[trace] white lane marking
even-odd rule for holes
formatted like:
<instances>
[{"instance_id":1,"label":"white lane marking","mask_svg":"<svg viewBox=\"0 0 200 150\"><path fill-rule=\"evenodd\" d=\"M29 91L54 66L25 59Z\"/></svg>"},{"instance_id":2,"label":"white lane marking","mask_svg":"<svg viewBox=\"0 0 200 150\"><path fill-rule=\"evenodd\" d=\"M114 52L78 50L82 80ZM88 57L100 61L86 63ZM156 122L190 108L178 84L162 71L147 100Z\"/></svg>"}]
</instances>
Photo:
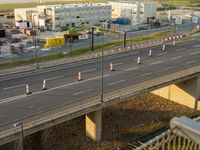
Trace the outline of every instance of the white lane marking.
<instances>
[{"instance_id":1,"label":"white lane marking","mask_svg":"<svg viewBox=\"0 0 200 150\"><path fill-rule=\"evenodd\" d=\"M141 58L141 60L146 59L146 57L142 57L144 58Z\"/></svg>"},{"instance_id":2,"label":"white lane marking","mask_svg":"<svg viewBox=\"0 0 200 150\"><path fill-rule=\"evenodd\" d=\"M148 72L150 73L146 73L139 76L142 77L147 76L152 74L152 72Z\"/></svg>"},{"instance_id":3,"label":"white lane marking","mask_svg":"<svg viewBox=\"0 0 200 150\"><path fill-rule=\"evenodd\" d=\"M59 77L55 77L46 79L48 81L54 80L62 78L64 78L64 76L57 76Z\"/></svg>"},{"instance_id":4,"label":"white lane marking","mask_svg":"<svg viewBox=\"0 0 200 150\"><path fill-rule=\"evenodd\" d=\"M12 98L7 98L0 100L0 104L1 104L12 101L22 98L26 97L28 95L17 95L19 96L10 97Z\"/></svg>"},{"instance_id":5,"label":"white lane marking","mask_svg":"<svg viewBox=\"0 0 200 150\"><path fill-rule=\"evenodd\" d=\"M179 59L183 56L179 56L171 58L171 60L174 60Z\"/></svg>"},{"instance_id":6,"label":"white lane marking","mask_svg":"<svg viewBox=\"0 0 200 150\"><path fill-rule=\"evenodd\" d=\"M117 64L113 64L113 66L116 66L124 64L122 63L115 63Z\"/></svg>"},{"instance_id":7,"label":"white lane marking","mask_svg":"<svg viewBox=\"0 0 200 150\"><path fill-rule=\"evenodd\" d=\"M136 52L132 52L131 55L139 54L141 52L138 51Z\"/></svg>"},{"instance_id":8,"label":"white lane marking","mask_svg":"<svg viewBox=\"0 0 200 150\"><path fill-rule=\"evenodd\" d=\"M162 63L162 61L156 61L158 62L154 62L149 65L154 65Z\"/></svg>"},{"instance_id":9,"label":"white lane marking","mask_svg":"<svg viewBox=\"0 0 200 150\"><path fill-rule=\"evenodd\" d=\"M178 52L183 51L187 48L181 48L183 49L179 49L175 50Z\"/></svg>"},{"instance_id":10,"label":"white lane marking","mask_svg":"<svg viewBox=\"0 0 200 150\"><path fill-rule=\"evenodd\" d=\"M96 76L98 77L95 77L88 79L83 80L78 82L74 82L63 85L49 89L45 91L40 91L33 93L30 95L20 95L16 96L3 99L0 99L0 104L13 101L23 98L30 96L31 96L47 92L58 89L66 87L73 85L79 84L82 83L89 81L94 80L101 78L101 76ZM106 77L110 76L110 74L106 74L102 77Z\"/></svg>"},{"instance_id":11,"label":"white lane marking","mask_svg":"<svg viewBox=\"0 0 200 150\"><path fill-rule=\"evenodd\" d=\"M109 86L121 83L125 81L126 80L122 80L114 82L108 84L108 86Z\"/></svg>"},{"instance_id":12,"label":"white lane marking","mask_svg":"<svg viewBox=\"0 0 200 150\"><path fill-rule=\"evenodd\" d=\"M22 85L18 85L9 87L4 88L4 90L7 90L16 88L21 87L26 85L24 84L20 84Z\"/></svg>"},{"instance_id":13,"label":"white lane marking","mask_svg":"<svg viewBox=\"0 0 200 150\"><path fill-rule=\"evenodd\" d=\"M167 52L163 53L157 54L157 56L161 56L167 54Z\"/></svg>"},{"instance_id":14,"label":"white lane marking","mask_svg":"<svg viewBox=\"0 0 200 150\"><path fill-rule=\"evenodd\" d=\"M143 60L147 58L148 57L145 57L141 58L141 60ZM139 59L137 58L135 59L133 60L136 61Z\"/></svg>"},{"instance_id":15,"label":"white lane marking","mask_svg":"<svg viewBox=\"0 0 200 150\"><path fill-rule=\"evenodd\" d=\"M88 89L88 90L78 92L73 94L74 96L82 94L87 92L92 91L92 89Z\"/></svg>"},{"instance_id":16,"label":"white lane marking","mask_svg":"<svg viewBox=\"0 0 200 150\"><path fill-rule=\"evenodd\" d=\"M194 63L198 60L194 60L186 62L186 64L189 64Z\"/></svg>"},{"instance_id":17,"label":"white lane marking","mask_svg":"<svg viewBox=\"0 0 200 150\"><path fill-rule=\"evenodd\" d=\"M189 55L192 55L199 54L200 52L199 50L198 52L189 53L191 54Z\"/></svg>"},{"instance_id":18,"label":"white lane marking","mask_svg":"<svg viewBox=\"0 0 200 150\"><path fill-rule=\"evenodd\" d=\"M137 67L132 67L134 68L129 68L123 71L126 71L124 72L135 70L139 68Z\"/></svg>"},{"instance_id":19,"label":"white lane marking","mask_svg":"<svg viewBox=\"0 0 200 150\"><path fill-rule=\"evenodd\" d=\"M91 72L96 70L96 68L92 69L81 71L81 73L86 73Z\"/></svg>"},{"instance_id":20,"label":"white lane marking","mask_svg":"<svg viewBox=\"0 0 200 150\"><path fill-rule=\"evenodd\" d=\"M193 46L194 48L199 47L200 47L200 43L199 45L195 45Z\"/></svg>"},{"instance_id":21,"label":"white lane marking","mask_svg":"<svg viewBox=\"0 0 200 150\"><path fill-rule=\"evenodd\" d=\"M25 73L21 75L15 75L8 78L7 78L2 77L2 80L0 76L0 81L5 81L9 80L16 79L23 77L26 77L32 75L36 75L40 74L45 73L56 71L63 69L66 69L76 67L85 65L89 64L98 63L96 62L101 62L101 60L86 60L86 62L74 62L77 64L69 64L69 66L62 66L58 68L54 68L46 70L45 70L38 72L29 73ZM126 57L127 56L136 54L141 53L139 52L135 52L133 53L128 53L121 55L114 56L105 58L105 61L112 60L118 58Z\"/></svg>"},{"instance_id":22,"label":"white lane marking","mask_svg":"<svg viewBox=\"0 0 200 150\"><path fill-rule=\"evenodd\" d=\"M170 66L172 67L168 67L164 68L165 72L167 70L173 69L171 68L175 68L175 66Z\"/></svg>"}]
</instances>

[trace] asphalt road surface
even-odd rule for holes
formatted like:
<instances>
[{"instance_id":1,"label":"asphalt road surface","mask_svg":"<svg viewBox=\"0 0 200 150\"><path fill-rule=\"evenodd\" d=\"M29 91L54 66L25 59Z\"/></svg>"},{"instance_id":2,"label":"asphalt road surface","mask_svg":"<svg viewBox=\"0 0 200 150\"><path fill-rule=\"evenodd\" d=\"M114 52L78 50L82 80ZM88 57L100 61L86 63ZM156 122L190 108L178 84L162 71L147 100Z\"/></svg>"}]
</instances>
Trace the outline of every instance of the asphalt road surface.
<instances>
[{"instance_id":1,"label":"asphalt road surface","mask_svg":"<svg viewBox=\"0 0 200 150\"><path fill-rule=\"evenodd\" d=\"M101 92L101 58L78 62L35 71L26 72L8 76L0 77L0 125L12 122L46 110L58 107L58 106L82 100L92 96L99 95ZM110 91L155 78L194 66L200 65L199 56L200 58L200 41L194 41L181 44L179 44L174 47L170 45L166 47L166 51L162 51L162 45L154 46L156 47L147 48L120 54L104 57L104 91L105 93ZM41 91L43 79L46 79L48 90L44 91ZM29 88L32 93L31 95L25 95L25 84L29 84ZM77 75L80 70L82 77L82 81L77 82ZM113 68L116 70L112 72L109 69L109 63L113 63ZM141 64L139 66L136 59L141 56ZM153 57L148 56L150 50L152 50Z\"/></svg>"}]
</instances>

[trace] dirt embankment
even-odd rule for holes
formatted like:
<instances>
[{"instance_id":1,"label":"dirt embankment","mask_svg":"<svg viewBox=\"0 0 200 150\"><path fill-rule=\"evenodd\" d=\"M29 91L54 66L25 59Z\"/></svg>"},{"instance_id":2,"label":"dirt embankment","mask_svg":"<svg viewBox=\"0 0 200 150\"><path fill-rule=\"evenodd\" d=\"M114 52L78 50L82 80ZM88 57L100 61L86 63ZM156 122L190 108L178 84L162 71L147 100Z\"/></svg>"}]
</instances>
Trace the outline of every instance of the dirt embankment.
<instances>
[{"instance_id":1,"label":"dirt embankment","mask_svg":"<svg viewBox=\"0 0 200 150\"><path fill-rule=\"evenodd\" d=\"M86 137L85 128L85 120L84 116L79 117L43 131L37 133L30 136L25 139L25 149L28 150L109 150L134 141L134 139L151 131L167 125L171 117L185 115L192 113L193 111L192 109L182 106L178 104L154 95L152 94L147 94L136 97L129 99L125 102L106 108L102 112L102 142L95 142Z\"/></svg>"}]
</instances>

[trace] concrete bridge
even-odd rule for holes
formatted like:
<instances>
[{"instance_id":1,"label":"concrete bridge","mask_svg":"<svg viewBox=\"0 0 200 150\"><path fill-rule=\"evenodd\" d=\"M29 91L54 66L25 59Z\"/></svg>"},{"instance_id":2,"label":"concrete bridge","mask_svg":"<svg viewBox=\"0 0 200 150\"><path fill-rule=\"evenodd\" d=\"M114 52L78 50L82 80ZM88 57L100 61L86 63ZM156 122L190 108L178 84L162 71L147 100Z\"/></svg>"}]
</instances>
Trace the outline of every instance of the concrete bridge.
<instances>
[{"instance_id":1,"label":"concrete bridge","mask_svg":"<svg viewBox=\"0 0 200 150\"><path fill-rule=\"evenodd\" d=\"M101 86L101 77L98 75L100 71L100 59L89 60L80 64L76 63L68 66L62 66L49 70L42 70L38 72L34 72L22 74L15 76L8 76L0 79L0 87L5 90L0 92L1 96L0 107L1 117L0 140L0 144L4 144L16 140L16 143L21 143L19 140L22 133L21 128L23 124L23 136L29 135L79 116L85 115L86 130L87 136L98 142L101 138L101 109L124 101L129 97L135 96L142 93L151 92L158 95L195 109L200 109L199 101L200 95L199 89L200 83L200 76L199 48L200 46L198 41L194 41L172 46L167 46L164 52L161 45L137 51L110 56L104 58L104 65L103 96ZM19 94L24 87L22 83L28 79L33 81L28 83L33 92L29 95ZM36 91L40 88L41 80L47 77L48 89L44 91ZM77 72L81 71L82 75L81 81L75 81L70 83L69 81L76 80ZM115 71L111 71L108 65L112 63ZM16 123L20 123L21 127L12 127ZM141 57L141 63L137 64L138 57ZM149 56L149 50L152 50L152 56ZM67 70L69 74L65 74ZM13 85L14 82L18 84ZM14 122L12 120L17 118ZM65 76L59 76L64 74Z\"/></svg>"}]
</instances>

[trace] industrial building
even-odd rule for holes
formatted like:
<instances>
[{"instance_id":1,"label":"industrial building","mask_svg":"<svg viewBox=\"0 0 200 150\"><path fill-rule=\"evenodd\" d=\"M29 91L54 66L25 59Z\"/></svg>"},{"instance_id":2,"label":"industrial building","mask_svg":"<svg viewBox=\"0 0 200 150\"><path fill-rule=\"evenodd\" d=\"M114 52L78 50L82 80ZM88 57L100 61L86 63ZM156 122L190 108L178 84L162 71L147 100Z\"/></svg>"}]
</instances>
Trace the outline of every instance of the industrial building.
<instances>
[{"instance_id":1,"label":"industrial building","mask_svg":"<svg viewBox=\"0 0 200 150\"><path fill-rule=\"evenodd\" d=\"M146 23L148 18L156 17L157 9L157 3L155 2L149 2L131 1L115 1L117 2L112 1L108 3L111 5L112 5L112 17L113 19L122 18L129 18L132 23L133 24L142 23Z\"/></svg>"},{"instance_id":2,"label":"industrial building","mask_svg":"<svg viewBox=\"0 0 200 150\"><path fill-rule=\"evenodd\" d=\"M100 3L83 3L81 4L73 4L59 5L39 6L37 7L38 17L39 26L43 26L46 27L51 30L55 30L64 27L68 27L66 28L77 26L80 24L96 24L103 21L111 20L111 13L112 9L110 4Z\"/></svg>"},{"instance_id":3,"label":"industrial building","mask_svg":"<svg viewBox=\"0 0 200 150\"><path fill-rule=\"evenodd\" d=\"M15 9L14 14L15 12L15 23L19 21L30 21L34 24L38 25L39 27L43 27L48 29L49 30L58 30L61 28L68 28L80 25L81 24L97 24L101 22L111 20L111 16L112 8L110 4L102 3L82 3L80 4L71 4L59 5L55 5L37 6L36 8L20 9Z\"/></svg>"},{"instance_id":4,"label":"industrial building","mask_svg":"<svg viewBox=\"0 0 200 150\"><path fill-rule=\"evenodd\" d=\"M32 15L33 13L37 13L37 8L20 8L18 9L14 9L15 23L16 24L18 22L28 21L32 21L32 17L33 19Z\"/></svg>"}]
</instances>

